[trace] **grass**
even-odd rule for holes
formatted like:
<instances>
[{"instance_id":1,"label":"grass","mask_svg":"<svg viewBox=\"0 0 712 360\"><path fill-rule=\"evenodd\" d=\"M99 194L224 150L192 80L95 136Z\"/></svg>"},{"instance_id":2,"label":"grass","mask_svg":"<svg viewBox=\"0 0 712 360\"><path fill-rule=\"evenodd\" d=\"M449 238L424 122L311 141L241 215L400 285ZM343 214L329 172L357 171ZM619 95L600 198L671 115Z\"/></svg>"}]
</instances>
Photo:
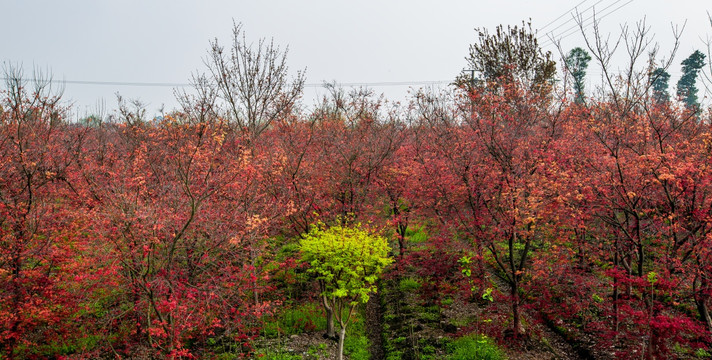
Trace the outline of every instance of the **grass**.
<instances>
[{"instance_id":1,"label":"grass","mask_svg":"<svg viewBox=\"0 0 712 360\"><path fill-rule=\"evenodd\" d=\"M468 316L467 316L460 318L453 318L449 320L449 323L454 326L458 328L460 328L468 326L472 324L476 323L476 316L472 315Z\"/></svg>"},{"instance_id":2,"label":"grass","mask_svg":"<svg viewBox=\"0 0 712 360\"><path fill-rule=\"evenodd\" d=\"M417 279L409 278L411 277L407 277L402 279L401 279L399 283L399 287L400 291L405 292L412 292L420 288L421 287L421 283Z\"/></svg>"},{"instance_id":3,"label":"grass","mask_svg":"<svg viewBox=\"0 0 712 360\"><path fill-rule=\"evenodd\" d=\"M309 332L322 331L326 330L326 320L322 309L317 303L308 303L288 308L264 321L262 332L263 336L273 338L301 334ZM365 323L360 310L347 327L347 332L344 343L344 354L348 355L350 360L368 360L370 356L368 351L369 343L365 330ZM262 360L285 360L302 359L301 356L282 350L262 349L257 351L256 356ZM316 356L325 350L325 344L323 348L310 348L309 353Z\"/></svg>"},{"instance_id":4,"label":"grass","mask_svg":"<svg viewBox=\"0 0 712 360\"><path fill-rule=\"evenodd\" d=\"M367 336L366 337L365 323L363 316L363 308L356 312L356 316L348 326L347 329L347 333L344 342L344 354L349 356L349 360L367 360L370 358L370 354L368 350L369 346L369 342Z\"/></svg>"},{"instance_id":5,"label":"grass","mask_svg":"<svg viewBox=\"0 0 712 360\"><path fill-rule=\"evenodd\" d=\"M409 243L418 244L426 242L429 236L426 230L424 225L417 227L411 227L407 229L406 233L406 237Z\"/></svg>"},{"instance_id":6,"label":"grass","mask_svg":"<svg viewBox=\"0 0 712 360\"><path fill-rule=\"evenodd\" d=\"M307 303L295 306L286 309L272 317L265 320L262 331L264 336L273 338L280 336L286 336L298 334L302 334L307 332L322 331L326 329L326 320L322 309L317 303Z\"/></svg>"},{"instance_id":7,"label":"grass","mask_svg":"<svg viewBox=\"0 0 712 360\"><path fill-rule=\"evenodd\" d=\"M448 360L503 360L507 359L505 353L489 338L483 335L467 335L451 342L448 346Z\"/></svg>"},{"instance_id":8,"label":"grass","mask_svg":"<svg viewBox=\"0 0 712 360\"><path fill-rule=\"evenodd\" d=\"M264 360L301 360L302 356L298 354L294 354L281 350L270 350L267 349L258 351L255 355L257 359Z\"/></svg>"},{"instance_id":9,"label":"grass","mask_svg":"<svg viewBox=\"0 0 712 360\"><path fill-rule=\"evenodd\" d=\"M317 346L311 345L313 346L310 346L307 352L310 356L320 359L324 358L325 360L327 357L327 345L323 343L322 343Z\"/></svg>"},{"instance_id":10,"label":"grass","mask_svg":"<svg viewBox=\"0 0 712 360\"><path fill-rule=\"evenodd\" d=\"M415 308L415 309L418 314L418 318L424 321L431 322L436 322L440 321L441 317L441 308L435 304L430 306L419 306Z\"/></svg>"}]
</instances>

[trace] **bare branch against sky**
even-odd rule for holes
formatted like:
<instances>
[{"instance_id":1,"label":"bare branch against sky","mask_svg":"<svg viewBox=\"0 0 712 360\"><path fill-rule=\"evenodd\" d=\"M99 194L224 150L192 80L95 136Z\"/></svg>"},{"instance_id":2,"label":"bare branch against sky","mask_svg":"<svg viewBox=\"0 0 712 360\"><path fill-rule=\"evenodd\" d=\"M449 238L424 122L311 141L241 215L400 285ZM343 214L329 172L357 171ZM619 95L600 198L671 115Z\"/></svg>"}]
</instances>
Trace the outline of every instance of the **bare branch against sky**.
<instances>
[{"instance_id":1,"label":"bare branch against sky","mask_svg":"<svg viewBox=\"0 0 712 360\"><path fill-rule=\"evenodd\" d=\"M238 2L234 1L88 1L8 1L0 2L4 16L0 28L2 34L15 34L3 38L1 61L51 69L57 80L66 80L65 99L73 102L77 113L93 112L102 103L113 108L116 91L128 98L139 98L148 105L149 113L156 113L161 108L172 109L178 106L173 89L190 82L191 73L206 71L203 63L212 39L229 42L233 21L242 23L250 41L273 38L276 45L289 48L288 69L307 69L303 102L309 107L326 91L319 84L332 81L349 85L368 85L392 100L403 101L411 90L423 86L446 86L465 68L468 45L475 40L475 28L493 28L499 24L518 24L530 18L545 49L557 53L554 39L560 40L563 50L581 46L583 41L574 16L578 12L586 28L588 18L595 9L603 32L619 32L621 22L634 23L644 17L663 54L675 43L669 24L687 23L678 54L686 55L697 49L706 50L704 41L712 31L707 14L709 3L704 1L671 2L664 0L572 0L487 2L461 1L434 2L430 1L367 1L349 2L320 0L307 2L283 1ZM680 72L677 59L669 69L674 83ZM591 77L600 76L600 69L590 68Z\"/></svg>"}]
</instances>

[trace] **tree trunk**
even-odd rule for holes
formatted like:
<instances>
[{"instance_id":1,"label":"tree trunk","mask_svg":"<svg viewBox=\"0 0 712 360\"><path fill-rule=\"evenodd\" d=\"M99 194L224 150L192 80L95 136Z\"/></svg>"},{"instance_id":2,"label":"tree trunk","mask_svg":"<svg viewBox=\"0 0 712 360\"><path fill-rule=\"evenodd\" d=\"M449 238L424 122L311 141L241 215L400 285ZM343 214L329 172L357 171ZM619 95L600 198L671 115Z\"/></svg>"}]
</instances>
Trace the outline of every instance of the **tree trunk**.
<instances>
[{"instance_id":1,"label":"tree trunk","mask_svg":"<svg viewBox=\"0 0 712 360\"><path fill-rule=\"evenodd\" d=\"M515 256L514 244L516 243L516 232L513 231L509 239L509 264L511 271L511 282L510 287L512 300L511 300L513 319L513 335L514 339L518 339L520 334L524 334L523 326L522 326L520 318L519 296L519 278L517 265L514 260Z\"/></svg>"},{"instance_id":2,"label":"tree trunk","mask_svg":"<svg viewBox=\"0 0 712 360\"><path fill-rule=\"evenodd\" d=\"M337 359L339 360L343 360L343 349L345 336L346 328L345 326L342 326L341 329L339 336L338 349L338 355Z\"/></svg>"},{"instance_id":3,"label":"tree trunk","mask_svg":"<svg viewBox=\"0 0 712 360\"><path fill-rule=\"evenodd\" d=\"M396 226L396 232L398 240L399 246L399 257L402 258L404 254L405 250L405 238L408 226L402 219L398 219ZM402 214L398 205L398 199L391 196L392 207L393 218L397 218Z\"/></svg>"},{"instance_id":4,"label":"tree trunk","mask_svg":"<svg viewBox=\"0 0 712 360\"><path fill-rule=\"evenodd\" d=\"M406 250L405 236L406 236L407 229L407 225L401 224L399 224L397 228L397 232L399 245L399 257L402 258Z\"/></svg>"},{"instance_id":5,"label":"tree trunk","mask_svg":"<svg viewBox=\"0 0 712 360\"><path fill-rule=\"evenodd\" d=\"M642 242L642 240L638 245L638 265L638 276L640 277L644 277L644 246Z\"/></svg>"},{"instance_id":6,"label":"tree trunk","mask_svg":"<svg viewBox=\"0 0 712 360\"><path fill-rule=\"evenodd\" d=\"M334 323L334 317L333 308L329 306L327 300L326 296L322 296L322 303L324 307L326 315L327 323L327 327L325 337L331 339L335 339L336 337Z\"/></svg>"},{"instance_id":7,"label":"tree trunk","mask_svg":"<svg viewBox=\"0 0 712 360\"><path fill-rule=\"evenodd\" d=\"M624 258L622 259L623 261L624 268L626 269L627 273L628 280L630 280L632 277L633 272L631 264L632 264L632 254L629 250ZM630 281L626 281L626 289L625 294L626 298L630 298L632 295L632 282Z\"/></svg>"},{"instance_id":8,"label":"tree trunk","mask_svg":"<svg viewBox=\"0 0 712 360\"><path fill-rule=\"evenodd\" d=\"M326 336L331 339L334 339L336 336L335 331L333 310L330 308L326 310L327 314L327 329Z\"/></svg>"},{"instance_id":9,"label":"tree trunk","mask_svg":"<svg viewBox=\"0 0 712 360\"><path fill-rule=\"evenodd\" d=\"M513 322L513 335L515 339L518 339L520 335L524 335L523 325L522 327L521 320L519 303L518 290L518 283L515 279L511 287L512 304Z\"/></svg>"},{"instance_id":10,"label":"tree trunk","mask_svg":"<svg viewBox=\"0 0 712 360\"><path fill-rule=\"evenodd\" d=\"M250 254L252 269L253 294L255 306L259 306L259 298L258 283L257 276L258 276L256 267L257 263L257 251L252 243L250 246Z\"/></svg>"},{"instance_id":11,"label":"tree trunk","mask_svg":"<svg viewBox=\"0 0 712 360\"><path fill-rule=\"evenodd\" d=\"M698 311L702 320L703 321L704 321L707 326L709 331L712 332L712 316L710 313L709 308L706 303L706 299L703 297L697 301L697 303Z\"/></svg>"},{"instance_id":12,"label":"tree trunk","mask_svg":"<svg viewBox=\"0 0 712 360\"><path fill-rule=\"evenodd\" d=\"M619 328L619 306L618 302L619 296L619 287L617 274L613 281L613 301L614 317L615 339L617 340ZM615 245L614 252L614 269L618 271L619 261L618 243L618 239L616 236L614 247Z\"/></svg>"},{"instance_id":13,"label":"tree trunk","mask_svg":"<svg viewBox=\"0 0 712 360\"><path fill-rule=\"evenodd\" d=\"M703 292L707 285L705 279L700 279L700 284L699 288L696 287L697 279L693 280L693 292L697 293L694 297L698 312L702 321L706 324L709 331L712 332L712 316L707 305L708 296L704 295Z\"/></svg>"}]
</instances>

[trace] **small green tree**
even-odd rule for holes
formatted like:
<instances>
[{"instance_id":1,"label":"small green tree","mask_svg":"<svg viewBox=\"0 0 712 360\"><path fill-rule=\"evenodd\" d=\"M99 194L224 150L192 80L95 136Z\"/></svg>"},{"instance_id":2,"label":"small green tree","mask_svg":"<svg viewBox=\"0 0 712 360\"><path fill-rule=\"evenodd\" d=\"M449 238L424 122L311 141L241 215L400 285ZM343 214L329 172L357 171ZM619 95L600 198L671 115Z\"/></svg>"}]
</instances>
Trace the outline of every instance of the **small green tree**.
<instances>
[{"instance_id":1,"label":"small green tree","mask_svg":"<svg viewBox=\"0 0 712 360\"><path fill-rule=\"evenodd\" d=\"M690 108L697 108L699 105L697 94L698 90L696 86L696 81L698 73L705 65L705 61L706 55L697 50L681 63L683 75L682 75L677 84L677 94L685 103Z\"/></svg>"},{"instance_id":2,"label":"small green tree","mask_svg":"<svg viewBox=\"0 0 712 360\"><path fill-rule=\"evenodd\" d=\"M352 226L338 226L327 227L322 223L317 223L311 230L300 242L300 249L302 256L302 260L310 264L308 273L313 274L319 283L323 302L328 318L333 315L339 323L340 329L338 348L338 359L343 359L343 347L346 329L357 305L365 303L369 300L369 294L377 290L375 283L385 267L394 261L388 255L390 249L385 238L372 234L366 230L362 229L360 223Z\"/></svg>"},{"instance_id":3,"label":"small green tree","mask_svg":"<svg viewBox=\"0 0 712 360\"><path fill-rule=\"evenodd\" d=\"M657 103L665 103L669 101L668 84L670 78L670 74L663 68L657 68L650 73L650 78L653 96L654 101Z\"/></svg>"},{"instance_id":4,"label":"small green tree","mask_svg":"<svg viewBox=\"0 0 712 360\"><path fill-rule=\"evenodd\" d=\"M578 104L583 104L585 100L584 97L584 92L586 71L591 57L585 50L579 47L571 49L565 60L566 66L573 78L574 89L576 93L575 102Z\"/></svg>"}]
</instances>

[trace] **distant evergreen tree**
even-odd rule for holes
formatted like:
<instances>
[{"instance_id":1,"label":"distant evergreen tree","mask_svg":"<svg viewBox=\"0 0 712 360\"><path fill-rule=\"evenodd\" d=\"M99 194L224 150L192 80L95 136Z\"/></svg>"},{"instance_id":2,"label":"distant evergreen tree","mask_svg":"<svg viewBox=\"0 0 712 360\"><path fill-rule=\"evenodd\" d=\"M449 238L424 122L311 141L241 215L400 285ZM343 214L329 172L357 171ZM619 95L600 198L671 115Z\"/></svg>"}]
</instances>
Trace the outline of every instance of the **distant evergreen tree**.
<instances>
[{"instance_id":1,"label":"distant evergreen tree","mask_svg":"<svg viewBox=\"0 0 712 360\"><path fill-rule=\"evenodd\" d=\"M575 102L579 104L584 104L584 91L586 71L588 64L591 59L590 55L583 49L579 47L576 47L571 50L565 60L567 67L572 75L574 82L574 88L576 93Z\"/></svg>"},{"instance_id":2,"label":"distant evergreen tree","mask_svg":"<svg viewBox=\"0 0 712 360\"><path fill-rule=\"evenodd\" d=\"M677 96L685 102L688 107L698 107L699 105L697 94L698 90L696 87L696 80L698 73L705 65L705 54L697 50L681 63L683 75L682 75L677 84Z\"/></svg>"},{"instance_id":3,"label":"distant evergreen tree","mask_svg":"<svg viewBox=\"0 0 712 360\"><path fill-rule=\"evenodd\" d=\"M668 93L670 74L663 68L658 68L650 73L650 78L654 101L658 103L664 103L669 101L670 97L669 92Z\"/></svg>"}]
</instances>

